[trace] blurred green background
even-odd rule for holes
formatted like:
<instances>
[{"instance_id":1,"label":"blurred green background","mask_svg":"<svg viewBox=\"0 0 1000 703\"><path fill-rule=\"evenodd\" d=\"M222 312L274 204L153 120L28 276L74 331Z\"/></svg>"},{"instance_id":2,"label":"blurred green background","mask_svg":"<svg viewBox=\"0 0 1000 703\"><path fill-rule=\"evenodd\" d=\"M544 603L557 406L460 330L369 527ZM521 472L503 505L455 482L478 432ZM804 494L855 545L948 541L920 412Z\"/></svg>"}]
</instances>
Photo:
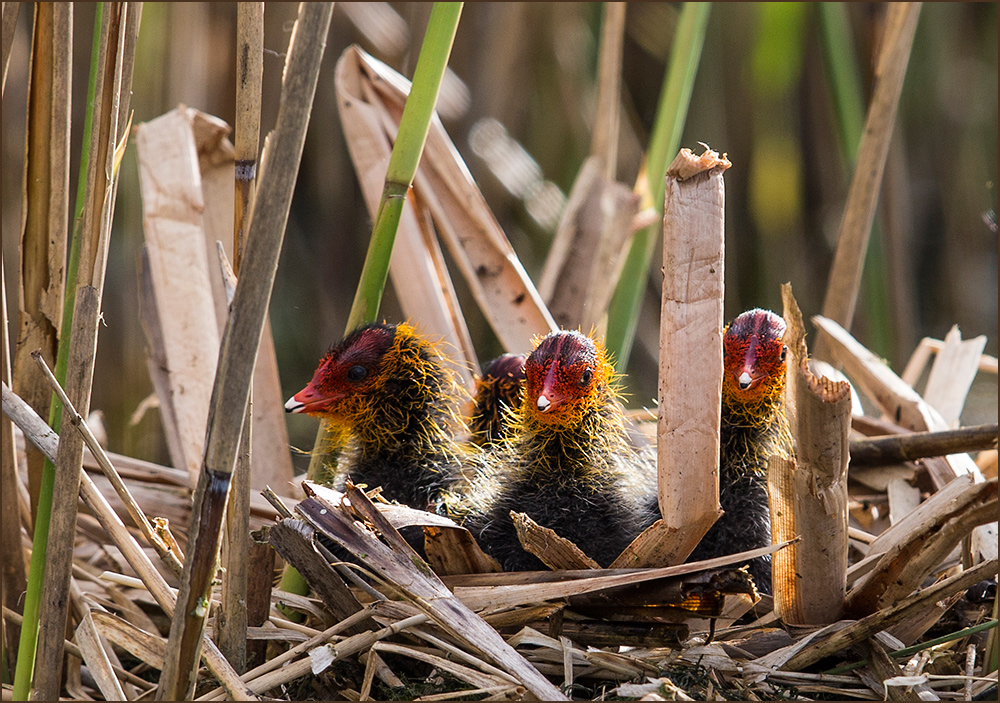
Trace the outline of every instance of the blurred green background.
<instances>
[{"instance_id":1,"label":"blurred green background","mask_svg":"<svg viewBox=\"0 0 1000 703\"><path fill-rule=\"evenodd\" d=\"M956 323L966 338L986 334L988 354L997 354L997 3L924 3L905 82L853 333L899 372L922 336L941 338ZM728 155L734 166L726 173L726 318L756 305L780 310L779 284L790 280L805 316L819 313L850 178L838 127L821 33L818 3L721 3L714 5L682 144L699 152L698 141ZM464 9L439 107L442 119L531 277L538 277L565 197L589 148L596 92L595 76L602 5L595 3L469 3ZM288 396L305 384L322 352L342 334L372 228L339 125L333 82L334 64L352 42L411 77L430 8L430 3L337 3L270 311L283 389ZM234 123L236 6L232 3L145 3L131 99L137 125L183 103ZM111 450L167 462L157 413L128 424L139 403L151 393L137 303L136 259L142 240L142 215L134 148L128 150L123 164L107 278L92 407L104 411ZM622 119L617 177L631 187L646 147L680 5L650 2L628 4L623 66ZM10 320L16 325L18 252L31 4L22 2L3 102L3 252ZM656 395L660 252L654 254L626 386L631 407L652 406ZM283 61L296 4L266 4L262 133L275 122ZM854 62L866 102L886 7L880 3L848 3L849 33L836 41ZM75 6L73 169L76 175L94 8L82 3ZM502 351L463 283L455 280L481 361ZM996 376L979 377L967 413L970 421L996 421ZM292 446L311 448L317 421L295 415L288 421ZM381 312L390 321L401 317L390 285Z\"/></svg>"}]
</instances>

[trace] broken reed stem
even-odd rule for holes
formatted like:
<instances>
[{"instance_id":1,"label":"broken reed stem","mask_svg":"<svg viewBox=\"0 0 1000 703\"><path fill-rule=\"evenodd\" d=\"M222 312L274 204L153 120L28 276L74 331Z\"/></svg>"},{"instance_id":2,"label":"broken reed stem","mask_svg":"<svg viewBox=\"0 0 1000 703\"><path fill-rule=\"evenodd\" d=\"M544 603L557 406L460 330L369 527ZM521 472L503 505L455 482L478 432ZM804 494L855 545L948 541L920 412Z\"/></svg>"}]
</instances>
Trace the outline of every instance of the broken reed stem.
<instances>
[{"instance_id":1,"label":"broken reed stem","mask_svg":"<svg viewBox=\"0 0 1000 703\"><path fill-rule=\"evenodd\" d=\"M917 592L891 606L856 621L826 638L811 644L796 654L780 668L784 670L796 671L807 667L826 657L840 652L905 619L930 603L935 602L967 588L981 580L997 574L998 559L992 559Z\"/></svg>"},{"instance_id":2,"label":"broken reed stem","mask_svg":"<svg viewBox=\"0 0 1000 703\"><path fill-rule=\"evenodd\" d=\"M798 625L831 623L840 618L844 607L848 548L847 475L851 404L849 384L816 377L809 371L803 320L789 284L783 284L784 317L787 325L784 340L789 352L786 392L786 412L797 453L794 458L772 456L768 465L768 486L773 540L782 541L797 535L802 540L775 555L772 564L775 613L785 622Z\"/></svg>"},{"instance_id":3,"label":"broken reed stem","mask_svg":"<svg viewBox=\"0 0 1000 703\"><path fill-rule=\"evenodd\" d=\"M71 425L77 429L118 496L122 501L137 527L167 566L174 574L179 576L183 567L177 557L159 537L113 465L103 448L99 443L83 417L77 412L71 401L41 356L36 352L32 356L53 391L59 399Z\"/></svg>"},{"instance_id":4,"label":"broken reed stem","mask_svg":"<svg viewBox=\"0 0 1000 703\"><path fill-rule=\"evenodd\" d=\"M113 542L121 551L127 562L139 576L146 588L169 618L174 611L175 599L172 590L86 472L81 472L80 496L108 534ZM2 389L2 410L23 432L27 440L31 442L51 460L56 456L60 438L24 401L3 384ZM235 700L256 700L243 685L236 673L211 642L207 640L204 655L205 662Z\"/></svg>"},{"instance_id":5,"label":"broken reed stem","mask_svg":"<svg viewBox=\"0 0 1000 703\"><path fill-rule=\"evenodd\" d=\"M221 597L222 606L216 617L215 638L222 652L238 672L245 672L247 652L248 597L250 542L249 526L251 481L251 449L253 396L252 388L247 404L237 462L226 513L225 536L222 545L222 563L223 567ZM263 59L263 2L240 2L237 6L237 60L235 153L234 271L238 275L242 260L249 214L253 203L259 141Z\"/></svg>"},{"instance_id":6,"label":"broken reed stem","mask_svg":"<svg viewBox=\"0 0 1000 703\"><path fill-rule=\"evenodd\" d=\"M663 280L660 335L658 444L659 508L670 533L671 549L667 564L680 563L688 556L721 513L719 503L720 419L723 361L724 233L724 171L732 164L709 149L699 158L683 148L669 168L666 178L663 254Z\"/></svg>"},{"instance_id":7,"label":"broken reed stem","mask_svg":"<svg viewBox=\"0 0 1000 703\"><path fill-rule=\"evenodd\" d=\"M211 585L215 575L220 544L221 527L250 391L250 383L270 298L318 79L333 7L330 3L302 3L289 43L276 126L267 139L258 190L253 205L242 270L221 343L206 436L206 447L195 495L185 566L168 640L167 656L157 695L159 700L183 700L191 698L196 683L198 657L201 649Z\"/></svg>"},{"instance_id":8,"label":"broken reed stem","mask_svg":"<svg viewBox=\"0 0 1000 703\"><path fill-rule=\"evenodd\" d=\"M28 354L39 348L51 363L56 357L58 342L57 326L62 314L68 214L70 114L71 102L72 7L61 2L35 6L32 37L21 210L20 268L18 279L18 340L13 352L13 388L43 415L50 409L51 394L35 373ZM44 458L32 448L28 453L28 484L33 512L37 511Z\"/></svg>"},{"instance_id":9,"label":"broken reed stem","mask_svg":"<svg viewBox=\"0 0 1000 703\"><path fill-rule=\"evenodd\" d=\"M925 458L965 452L997 449L998 425L994 423L960 428L955 430L931 431L850 440L850 458L852 467L869 466L882 466Z\"/></svg>"},{"instance_id":10,"label":"broken reed stem","mask_svg":"<svg viewBox=\"0 0 1000 703\"><path fill-rule=\"evenodd\" d=\"M889 4L883 43L875 73L875 87L868 111L855 169L838 235L838 241L821 315L839 323L846 329L850 328L854 313L872 224L894 126L897 109L919 15L920 3L907 2ZM820 331L814 353L817 358L830 360L830 349L825 333Z\"/></svg>"},{"instance_id":11,"label":"broken reed stem","mask_svg":"<svg viewBox=\"0 0 1000 703\"><path fill-rule=\"evenodd\" d=\"M120 108L127 109L131 93L130 77L138 28L137 12L127 12L124 4L114 4L102 14L96 66L95 107L100 117L92 120L89 147L92 152L88 158L79 239L79 259L73 263L75 252L71 250L71 264L76 263L75 279L69 283L77 295L72 308L72 326L60 349L67 348L65 388L74 403L84 415L89 408L102 293L118 172L116 156L121 121ZM81 436L74 432L64 433L54 469L47 463L42 476L51 475L52 489L49 498L52 508L40 569L42 590L38 621L46 624L38 629L38 646L34 667L33 698L50 699L57 697L60 688L63 634L68 616L71 567L83 447ZM64 333L68 309L64 307ZM28 578L37 578L40 574L32 573Z\"/></svg>"}]
</instances>

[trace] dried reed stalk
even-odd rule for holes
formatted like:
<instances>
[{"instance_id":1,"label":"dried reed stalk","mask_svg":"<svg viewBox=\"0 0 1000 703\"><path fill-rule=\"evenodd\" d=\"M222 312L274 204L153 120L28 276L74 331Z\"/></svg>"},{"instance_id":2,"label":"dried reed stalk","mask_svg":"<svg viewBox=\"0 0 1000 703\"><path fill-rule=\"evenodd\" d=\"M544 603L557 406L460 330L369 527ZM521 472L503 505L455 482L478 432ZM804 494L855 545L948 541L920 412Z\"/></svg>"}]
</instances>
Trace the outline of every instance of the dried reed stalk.
<instances>
[{"instance_id":1,"label":"dried reed stalk","mask_svg":"<svg viewBox=\"0 0 1000 703\"><path fill-rule=\"evenodd\" d=\"M188 470L191 486L195 483L204 447L205 429L210 407L210 388L206 382L213 374L219 347L219 336L206 253L203 216L205 208L191 110L181 107L137 127L136 144L144 212L144 230L156 320L145 320L146 329L156 328L150 340L155 355L162 357L166 385L160 398L163 420L174 425L167 433L178 438L178 445L169 445L173 465ZM153 345L157 340L163 345L161 352Z\"/></svg>"},{"instance_id":2,"label":"dried reed stalk","mask_svg":"<svg viewBox=\"0 0 1000 703\"><path fill-rule=\"evenodd\" d=\"M81 652L81 656L95 680L99 689L106 700L117 700L124 701L129 699L113 669L111 661L98 634L92 618L92 611L88 609L76 630L76 640Z\"/></svg>"},{"instance_id":3,"label":"dried reed stalk","mask_svg":"<svg viewBox=\"0 0 1000 703\"><path fill-rule=\"evenodd\" d=\"M84 419L77 411L69 397L62 388L40 354L32 354L35 360L51 389L63 405L63 412L68 417L69 423L79 431L84 441L126 508L133 521L161 559L175 575L180 576L182 564L171 550L159 537L116 470Z\"/></svg>"},{"instance_id":4,"label":"dried reed stalk","mask_svg":"<svg viewBox=\"0 0 1000 703\"><path fill-rule=\"evenodd\" d=\"M50 364L54 363L63 311L68 225L72 47L72 5L65 3L35 5L26 126L24 175L22 184L20 265L18 287L18 339L13 354L13 389L42 415L48 415L51 395L45 384L35 376L29 354L39 349ZM37 512L44 457L33 447L28 450L28 483L33 515Z\"/></svg>"},{"instance_id":5,"label":"dried reed stalk","mask_svg":"<svg viewBox=\"0 0 1000 703\"><path fill-rule=\"evenodd\" d=\"M868 574L858 580L847 597L847 609L854 617L867 615L887 606L919 587L929 573L976 527L993 520L997 513L997 479L976 484L967 476L956 478L879 536L869 547L869 556L879 555L877 563Z\"/></svg>"},{"instance_id":6,"label":"dried reed stalk","mask_svg":"<svg viewBox=\"0 0 1000 703\"><path fill-rule=\"evenodd\" d=\"M470 610L448 589L403 539L392 525L372 503L364 492L348 482L347 493L350 508L330 504L315 495L300 503L295 509L315 527L350 551L368 567L378 572L381 577L401 590L411 602L439 625L452 637L481 653L524 685L535 695L547 700L565 700L565 696L509 646L496 631ZM377 539L374 532L355 520L348 510L353 510L387 540L388 545Z\"/></svg>"},{"instance_id":7,"label":"dried reed stalk","mask_svg":"<svg viewBox=\"0 0 1000 703\"><path fill-rule=\"evenodd\" d=\"M216 616L214 636L222 652L237 671L246 672L247 649L249 561L250 553L250 527L251 460L253 427L253 391L251 387L227 510L221 558L223 564L221 607ZM237 7L237 55L234 224L233 245L233 268L237 277L241 266L246 231L253 200L259 140L263 62L264 2L240 2ZM288 456L282 445L281 451Z\"/></svg>"},{"instance_id":8,"label":"dried reed stalk","mask_svg":"<svg viewBox=\"0 0 1000 703\"><path fill-rule=\"evenodd\" d=\"M97 518L127 562L137 573L145 586L166 614L170 616L175 608L176 599L170 587L86 473L82 472L79 490L80 496ZM26 438L42 451L50 460L55 459L60 441L59 436L21 399L3 383L2 388L2 410L24 433ZM204 655L208 667L236 700L255 700L254 696L243 686L238 676L211 641L206 639Z\"/></svg>"},{"instance_id":9,"label":"dried reed stalk","mask_svg":"<svg viewBox=\"0 0 1000 703\"><path fill-rule=\"evenodd\" d=\"M926 337L921 340L908 361L901 375L902 380L912 386L916 384L932 354L937 353L944 349L945 341ZM980 356L978 365L979 370L996 375L998 371L998 358L993 356L984 354Z\"/></svg>"},{"instance_id":10,"label":"dried reed stalk","mask_svg":"<svg viewBox=\"0 0 1000 703\"><path fill-rule=\"evenodd\" d=\"M604 13L599 51L597 100L589 158L583 164L571 190L543 268L538 288L556 322L563 328L595 329L601 323L619 278L633 230L633 222L639 210L640 196L630 188L616 181L620 110L621 65L626 3L603 3Z\"/></svg>"},{"instance_id":11,"label":"dried reed stalk","mask_svg":"<svg viewBox=\"0 0 1000 703\"><path fill-rule=\"evenodd\" d=\"M961 412L974 379L979 369L980 360L988 338L984 335L968 340L962 340L960 330L956 324L949 331L931 369L923 395L924 399L940 413L943 420L951 427L958 427Z\"/></svg>"},{"instance_id":12,"label":"dried reed stalk","mask_svg":"<svg viewBox=\"0 0 1000 703\"><path fill-rule=\"evenodd\" d=\"M856 439L850 441L850 458L852 467L873 466L883 466L928 457L932 457L965 452L997 449L998 425L994 423L949 430L887 435L874 438Z\"/></svg>"},{"instance_id":13,"label":"dried reed stalk","mask_svg":"<svg viewBox=\"0 0 1000 703\"><path fill-rule=\"evenodd\" d=\"M554 570L571 569L601 569L600 565L569 540L558 535L555 531L537 524L527 514L511 511L511 517L514 523L518 538L525 550L538 557L545 565Z\"/></svg>"},{"instance_id":14,"label":"dried reed stalk","mask_svg":"<svg viewBox=\"0 0 1000 703\"><path fill-rule=\"evenodd\" d=\"M729 160L708 149L700 157L683 148L667 170L664 212L663 280L660 334L658 447L659 503L669 549L664 564L682 563L721 514L719 499L720 420L723 361L722 340L723 326L725 217L723 172L731 166Z\"/></svg>"},{"instance_id":15,"label":"dried reed stalk","mask_svg":"<svg viewBox=\"0 0 1000 703\"><path fill-rule=\"evenodd\" d=\"M781 668L793 671L805 668L828 656L839 652L911 616L927 604L966 589L981 580L997 573L998 559L992 559L944 580L903 599L884 609L851 623L827 637L811 643L792 656Z\"/></svg>"},{"instance_id":16,"label":"dried reed stalk","mask_svg":"<svg viewBox=\"0 0 1000 703\"><path fill-rule=\"evenodd\" d=\"M875 70L874 90L868 111L855 169L838 234L838 241L823 306L823 315L849 329L855 309L871 227L894 126L896 113L915 32L921 3L905 2L889 5L882 47ZM830 346L821 331L813 354L824 360L830 360Z\"/></svg>"},{"instance_id":17,"label":"dried reed stalk","mask_svg":"<svg viewBox=\"0 0 1000 703\"><path fill-rule=\"evenodd\" d=\"M439 120L432 119L423 154L414 182L415 190L432 213L434 223L463 274L477 302L505 349L512 351L530 351L533 337L555 330L555 324L484 198ZM338 68L338 77L347 89L339 99L341 103L350 97L361 103L376 105L380 113L397 123L409 91L409 84L402 75L353 46L342 58Z\"/></svg>"},{"instance_id":18,"label":"dried reed stalk","mask_svg":"<svg viewBox=\"0 0 1000 703\"><path fill-rule=\"evenodd\" d=\"M604 2L603 7L603 16L599 49L596 108L590 153L601 160L604 178L614 182L616 174L619 134L621 95L622 54L624 39L626 2Z\"/></svg>"},{"instance_id":19,"label":"dried reed stalk","mask_svg":"<svg viewBox=\"0 0 1000 703\"><path fill-rule=\"evenodd\" d=\"M89 411L102 295L120 159L119 142L124 142L123 134L131 93L131 80L135 43L139 28L139 10L129 4L114 4L103 15L98 65L98 81L95 103L98 108L90 139L92 152L88 165L73 322L69 344L65 391L82 415ZM72 546L75 542L77 502L80 485L83 440L78 433L69 431L68 417L64 415L62 437L56 459L43 595L39 617L46 627L40 628L33 696L42 700L58 697L63 653L63 634L66 626L71 578Z\"/></svg>"},{"instance_id":20,"label":"dried reed stalk","mask_svg":"<svg viewBox=\"0 0 1000 703\"><path fill-rule=\"evenodd\" d=\"M826 333L834 360L841 364L857 386L863 390L896 424L913 431L939 430L949 429L947 424L938 412L879 359L856 340L837 323L822 316L814 316L813 323ZM943 458L943 481L970 473L978 482L983 480L982 472L968 454L950 454ZM997 522L977 526L973 532L973 548L986 559L997 558Z\"/></svg>"},{"instance_id":21,"label":"dried reed stalk","mask_svg":"<svg viewBox=\"0 0 1000 703\"><path fill-rule=\"evenodd\" d=\"M780 541L799 535L800 541L775 555L772 562L775 613L786 623L798 625L831 623L841 616L845 597L848 548L847 475L851 404L849 383L815 377L809 369L803 320L789 284L783 284L782 289L786 326L785 343L790 353L787 369L786 410L796 449L795 459L772 455L768 465L768 486L773 540Z\"/></svg>"},{"instance_id":22,"label":"dried reed stalk","mask_svg":"<svg viewBox=\"0 0 1000 703\"><path fill-rule=\"evenodd\" d=\"M290 39L276 127L268 137L257 194L250 220L250 229L243 262L243 283L237 287L220 349L203 461L195 496L185 567L168 641L168 656L157 693L160 700L178 700L190 698L196 683L198 661L207 612L205 605L215 573L220 543L221 525L250 391L250 383L282 243L332 12L332 4L302 4Z\"/></svg>"}]
</instances>

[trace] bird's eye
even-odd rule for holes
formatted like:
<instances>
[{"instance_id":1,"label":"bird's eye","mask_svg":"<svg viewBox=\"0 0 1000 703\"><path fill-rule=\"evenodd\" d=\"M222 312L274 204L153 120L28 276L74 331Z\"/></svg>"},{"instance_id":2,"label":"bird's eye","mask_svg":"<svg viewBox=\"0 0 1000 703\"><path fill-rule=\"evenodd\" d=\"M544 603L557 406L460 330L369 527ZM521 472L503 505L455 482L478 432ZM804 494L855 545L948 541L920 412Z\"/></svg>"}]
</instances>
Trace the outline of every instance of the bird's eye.
<instances>
[{"instance_id":1,"label":"bird's eye","mask_svg":"<svg viewBox=\"0 0 1000 703\"><path fill-rule=\"evenodd\" d=\"M347 371L347 380L354 382L358 382L364 379L367 375L368 371L364 366L358 365L354 365Z\"/></svg>"},{"instance_id":2,"label":"bird's eye","mask_svg":"<svg viewBox=\"0 0 1000 703\"><path fill-rule=\"evenodd\" d=\"M592 371L590 368L586 368L581 375L579 382L581 386L587 386L591 382L592 376Z\"/></svg>"},{"instance_id":3,"label":"bird's eye","mask_svg":"<svg viewBox=\"0 0 1000 703\"><path fill-rule=\"evenodd\" d=\"M788 350L787 346L783 346L781 352L780 357L780 361L783 362L786 360Z\"/></svg>"}]
</instances>

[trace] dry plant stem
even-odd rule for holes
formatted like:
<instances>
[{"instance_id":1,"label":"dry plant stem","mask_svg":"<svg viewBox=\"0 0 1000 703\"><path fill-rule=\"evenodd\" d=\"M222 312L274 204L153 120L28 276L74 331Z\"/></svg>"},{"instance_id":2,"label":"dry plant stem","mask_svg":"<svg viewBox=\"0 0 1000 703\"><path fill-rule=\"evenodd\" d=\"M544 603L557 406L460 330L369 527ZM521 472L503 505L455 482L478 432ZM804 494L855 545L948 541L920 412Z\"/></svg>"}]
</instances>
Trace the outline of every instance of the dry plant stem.
<instances>
[{"instance_id":1,"label":"dry plant stem","mask_svg":"<svg viewBox=\"0 0 1000 703\"><path fill-rule=\"evenodd\" d=\"M313 101L333 6L328 3L302 3L289 44L276 127L268 138L242 266L242 282L237 288L221 344L207 432L204 458L195 495L189 546L168 642L168 655L157 694L160 700L189 700L196 684L198 659L204 632L207 602L219 552L221 525L250 392L250 382L272 288Z\"/></svg>"},{"instance_id":2,"label":"dry plant stem","mask_svg":"<svg viewBox=\"0 0 1000 703\"><path fill-rule=\"evenodd\" d=\"M797 653L780 668L787 670L800 670L813 664L827 656L840 652L907 618L928 604L967 588L981 580L997 574L998 559L991 559L920 591L887 608L854 622L826 638L811 644Z\"/></svg>"},{"instance_id":3,"label":"dry plant stem","mask_svg":"<svg viewBox=\"0 0 1000 703\"><path fill-rule=\"evenodd\" d=\"M389 521L372 503L365 493L348 482L346 493L351 507L335 506L315 496L300 503L296 509L315 527L336 540L387 581L396 585L412 603L425 612L451 636L482 653L521 682L535 695L547 700L566 700L564 696L520 655L509 646L497 632L466 606L449 590L403 539ZM390 546L378 540L372 531L357 521L348 513L350 508L386 539Z\"/></svg>"},{"instance_id":4,"label":"dry plant stem","mask_svg":"<svg viewBox=\"0 0 1000 703\"><path fill-rule=\"evenodd\" d=\"M251 446L253 394L251 388L226 516L226 525L222 551L222 606L216 617L215 637L222 652L238 672L245 672L247 655L248 595L250 543L249 528L251 480ZM263 59L263 2L239 2L237 8L237 61L235 157L234 269L237 276L241 265L249 213L253 202L260 128L260 114Z\"/></svg>"},{"instance_id":5,"label":"dry plant stem","mask_svg":"<svg viewBox=\"0 0 1000 703\"><path fill-rule=\"evenodd\" d=\"M511 511L511 517L514 523L518 538L525 550L537 556L545 565L554 570L571 569L601 569L600 565L586 554L575 544L559 535L553 530L540 526L524 513Z\"/></svg>"},{"instance_id":6,"label":"dry plant stem","mask_svg":"<svg viewBox=\"0 0 1000 703\"><path fill-rule=\"evenodd\" d=\"M205 252L205 196L199 168L193 110L180 107L139 126L135 139L144 212L143 226L149 285L143 292L145 299L142 320L149 341L151 376L159 396L172 464L189 472L189 487L195 485L205 442L205 429L210 407L210 386L205 380L214 374L220 341L208 263Z\"/></svg>"},{"instance_id":7,"label":"dry plant stem","mask_svg":"<svg viewBox=\"0 0 1000 703\"><path fill-rule=\"evenodd\" d=\"M121 551L127 562L139 575L149 592L168 616L174 612L175 598L170 587L86 473L81 473L80 496ZM50 460L55 458L59 443L59 436L21 399L3 383L2 388L2 410L24 433L26 438L42 451ZM239 677L210 641L206 641L204 656L209 669L216 675L233 697L240 700L251 700L255 699L240 682Z\"/></svg>"},{"instance_id":8,"label":"dry plant stem","mask_svg":"<svg viewBox=\"0 0 1000 703\"><path fill-rule=\"evenodd\" d=\"M592 136L590 154L600 158L603 164L603 176L609 180L614 180L616 176L619 130L622 51L625 25L626 2L604 2L603 7L603 18L599 51L597 106Z\"/></svg>"},{"instance_id":9,"label":"dry plant stem","mask_svg":"<svg viewBox=\"0 0 1000 703\"><path fill-rule=\"evenodd\" d=\"M720 418L723 360L722 342L724 279L724 190L723 173L731 164L710 150L700 157L683 148L667 170L663 230L663 280L660 334L658 448L659 504L671 550L664 563L677 564L687 557L721 514L719 499Z\"/></svg>"},{"instance_id":10,"label":"dry plant stem","mask_svg":"<svg viewBox=\"0 0 1000 703\"><path fill-rule=\"evenodd\" d=\"M5 85L14 35L20 2L2 2L2 58L3 62L2 75L3 86L5 89Z\"/></svg>"},{"instance_id":11,"label":"dry plant stem","mask_svg":"<svg viewBox=\"0 0 1000 703\"><path fill-rule=\"evenodd\" d=\"M300 643L283 653L271 659L249 671L241 677L242 681L249 682L277 669L301 654L323 644L332 637L352 627L371 616L373 606L369 606L305 641ZM218 688L196 699L209 701L223 699L225 692L225 688Z\"/></svg>"},{"instance_id":12,"label":"dry plant stem","mask_svg":"<svg viewBox=\"0 0 1000 703\"><path fill-rule=\"evenodd\" d=\"M848 544L847 475L851 405L850 384L816 377L809 371L803 319L789 284L783 284L782 293L787 330L784 339L790 353L787 371L786 406L791 433L797 449L795 459L772 456L767 467L773 541L780 541L799 535L800 541L775 555L772 563L775 613L785 622L798 625L831 623L840 618L845 597Z\"/></svg>"},{"instance_id":13,"label":"dry plant stem","mask_svg":"<svg viewBox=\"0 0 1000 703\"><path fill-rule=\"evenodd\" d=\"M22 596L26 589L25 553L22 547L22 528L20 517L19 497L15 438L12 421L5 415L0 415L0 556L0 567L3 586L3 607L19 615L23 607ZM0 371L3 383L10 388L11 382L5 276L2 265L0 267L0 358ZM5 623L3 629L4 654L12 671L16 661L21 629L20 623Z\"/></svg>"},{"instance_id":14,"label":"dry plant stem","mask_svg":"<svg viewBox=\"0 0 1000 703\"><path fill-rule=\"evenodd\" d=\"M870 466L882 466L929 457L974 451L997 449L998 431L998 424L987 424L951 430L920 432L851 440L850 445L851 467Z\"/></svg>"},{"instance_id":15,"label":"dry plant stem","mask_svg":"<svg viewBox=\"0 0 1000 703\"><path fill-rule=\"evenodd\" d=\"M846 604L848 613L854 617L867 615L895 602L919 586L938 564L977 527L995 519L997 514L997 483L995 479L980 483L972 483L966 478L956 478L892 527L899 527L891 537L886 530L886 540L876 539L869 548L869 555L881 555L870 573L861 578L848 594ZM938 495L953 494L949 489L954 483L959 491L957 500L937 501Z\"/></svg>"},{"instance_id":16,"label":"dry plant stem","mask_svg":"<svg viewBox=\"0 0 1000 703\"><path fill-rule=\"evenodd\" d=\"M13 359L13 389L41 414L48 414L51 395L35 375L29 356L31 351L39 348L51 364L55 359L63 304L69 195L69 151L71 98L72 6L65 3L35 5L26 132L24 179L22 185L18 337ZM36 511L43 471L43 458L33 447L28 450L29 484L33 515Z\"/></svg>"},{"instance_id":17,"label":"dry plant stem","mask_svg":"<svg viewBox=\"0 0 1000 703\"><path fill-rule=\"evenodd\" d=\"M51 389L63 404L63 411L70 424L78 430L87 446L91 451L101 468L125 506L137 527L167 566L176 575L180 576L183 566L175 555L159 537L116 470L84 419L76 410L68 396L62 388L40 354L33 353L32 357L40 369Z\"/></svg>"},{"instance_id":18,"label":"dry plant stem","mask_svg":"<svg viewBox=\"0 0 1000 703\"><path fill-rule=\"evenodd\" d=\"M119 137L121 97L124 91L126 109L131 91L130 78L134 55L125 53L129 44L134 51L134 37L139 31L134 12L126 12L125 4L113 4L103 16L101 48L98 66L99 83L95 99L99 117L94 121L91 144L95 151L89 162L75 303L69 348L65 388L68 396L83 415L89 411L102 294L117 177L115 153ZM64 431L56 459L43 594L39 618L47 626L40 629L36 665L36 675L32 696L39 700L53 699L58 695L61 669L63 633L66 626L72 549L75 538L77 496L79 492L83 443L79 433ZM121 83L126 73L130 83Z\"/></svg>"},{"instance_id":19,"label":"dry plant stem","mask_svg":"<svg viewBox=\"0 0 1000 703\"><path fill-rule=\"evenodd\" d=\"M150 682L117 665L113 665L113 669L116 675L121 679L133 685L138 686L144 689L148 689L154 686ZM5 626L15 625L19 628L24 620L18 613L4 606L3 611L3 617L5 622ZM66 640L64 643L65 652L70 655L80 658L82 658L82 654L78 646L72 641Z\"/></svg>"},{"instance_id":20,"label":"dry plant stem","mask_svg":"<svg viewBox=\"0 0 1000 703\"><path fill-rule=\"evenodd\" d=\"M838 235L838 242L824 302L822 314L849 329L852 321L860 285L867 246L893 130L898 105L920 9L920 2L893 3L889 6L883 43L875 73L875 87L869 107L854 173ZM819 358L830 361L830 350L824 334L820 333L814 353Z\"/></svg>"}]
</instances>

